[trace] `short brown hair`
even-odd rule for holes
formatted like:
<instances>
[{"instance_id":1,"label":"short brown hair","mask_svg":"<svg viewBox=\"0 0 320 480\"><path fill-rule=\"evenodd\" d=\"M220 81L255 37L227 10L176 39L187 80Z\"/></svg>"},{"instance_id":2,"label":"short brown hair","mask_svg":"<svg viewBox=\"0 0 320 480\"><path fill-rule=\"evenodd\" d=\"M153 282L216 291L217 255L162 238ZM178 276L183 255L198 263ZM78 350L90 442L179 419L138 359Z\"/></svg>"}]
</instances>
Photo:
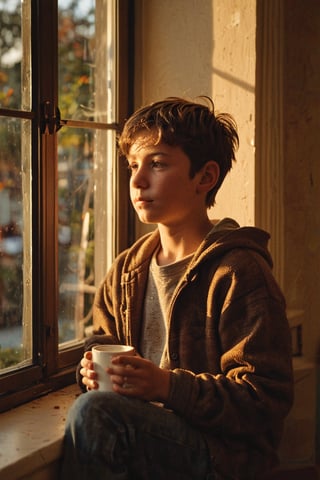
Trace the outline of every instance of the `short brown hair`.
<instances>
[{"instance_id":1,"label":"short brown hair","mask_svg":"<svg viewBox=\"0 0 320 480\"><path fill-rule=\"evenodd\" d=\"M232 168L232 162L235 158L235 151L238 147L239 143L236 124L232 116L225 113L215 114L213 101L208 97L198 97L208 104L196 103L177 97L169 97L162 101L156 102L138 109L126 122L119 140L120 153L127 156L132 145L140 131L151 130L156 131L158 135L157 142L163 142L172 146L179 146L189 158L191 163L190 176L193 177L208 161L213 160L219 165L220 173L218 181L214 188L207 194L206 203L209 208L214 204L216 194L220 187L227 173Z\"/></svg>"}]
</instances>

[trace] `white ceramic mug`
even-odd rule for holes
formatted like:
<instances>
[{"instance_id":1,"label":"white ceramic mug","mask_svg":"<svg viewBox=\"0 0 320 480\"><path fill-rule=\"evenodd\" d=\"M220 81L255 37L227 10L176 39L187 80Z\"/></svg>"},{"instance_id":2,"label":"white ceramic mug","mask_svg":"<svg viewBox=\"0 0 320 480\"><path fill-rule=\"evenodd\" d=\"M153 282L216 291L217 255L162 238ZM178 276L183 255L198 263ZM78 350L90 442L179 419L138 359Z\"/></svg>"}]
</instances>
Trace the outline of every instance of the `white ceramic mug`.
<instances>
[{"instance_id":1,"label":"white ceramic mug","mask_svg":"<svg viewBox=\"0 0 320 480\"><path fill-rule=\"evenodd\" d=\"M112 365L112 358L119 355L134 355L134 347L125 345L97 345L92 348L92 360L94 365L94 369L97 374L97 378L98 388L101 391L113 391L112 384L109 374L105 370Z\"/></svg>"}]
</instances>

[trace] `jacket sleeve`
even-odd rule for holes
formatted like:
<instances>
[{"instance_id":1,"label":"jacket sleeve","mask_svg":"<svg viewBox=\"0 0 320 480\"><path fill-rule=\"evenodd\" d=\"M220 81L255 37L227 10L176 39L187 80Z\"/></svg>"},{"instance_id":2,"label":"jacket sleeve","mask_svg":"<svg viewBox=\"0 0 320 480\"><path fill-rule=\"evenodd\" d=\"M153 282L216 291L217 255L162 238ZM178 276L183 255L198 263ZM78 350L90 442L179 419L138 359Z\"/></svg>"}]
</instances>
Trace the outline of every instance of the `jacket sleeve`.
<instances>
[{"instance_id":1,"label":"jacket sleeve","mask_svg":"<svg viewBox=\"0 0 320 480\"><path fill-rule=\"evenodd\" d=\"M215 275L209 288L207 317L216 316L215 347L219 345L218 365L211 368L195 373L184 368L176 368L171 371L171 388L167 406L185 417L197 428L219 435L257 435L261 432L272 431L274 426L280 424L290 408L293 400L293 386L290 331L286 317L284 299L267 265L257 257L235 252L236 258L227 259L227 264L237 265L234 269L226 268ZM205 349L210 354L210 338L206 338Z\"/></svg>"},{"instance_id":2,"label":"jacket sleeve","mask_svg":"<svg viewBox=\"0 0 320 480\"><path fill-rule=\"evenodd\" d=\"M117 279L118 265L122 257L122 254L115 262L99 287L94 298L93 311L93 316L94 334L86 339L84 345L84 352L91 350L93 346L101 344L115 344L124 343L124 340L116 321L117 312L119 312L119 308L116 304L120 302L121 295L120 290L116 287L121 284ZM80 374L81 367L79 363L76 370L76 380L82 391L85 391L85 387L82 383L82 377Z\"/></svg>"},{"instance_id":3,"label":"jacket sleeve","mask_svg":"<svg viewBox=\"0 0 320 480\"><path fill-rule=\"evenodd\" d=\"M96 330L100 328L104 330L105 334L113 338L112 343L127 344L127 331L125 309L126 302L124 297L123 276L123 267L127 254L127 250L124 251L118 255L96 293L93 306L93 323Z\"/></svg>"}]
</instances>

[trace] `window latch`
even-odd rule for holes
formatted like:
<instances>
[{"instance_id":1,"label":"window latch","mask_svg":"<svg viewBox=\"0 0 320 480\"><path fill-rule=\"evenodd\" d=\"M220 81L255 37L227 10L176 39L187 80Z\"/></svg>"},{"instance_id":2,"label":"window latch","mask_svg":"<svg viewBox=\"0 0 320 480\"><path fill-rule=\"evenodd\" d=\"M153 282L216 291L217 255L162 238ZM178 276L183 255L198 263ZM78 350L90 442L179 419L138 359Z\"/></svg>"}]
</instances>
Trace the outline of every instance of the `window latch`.
<instances>
[{"instance_id":1,"label":"window latch","mask_svg":"<svg viewBox=\"0 0 320 480\"><path fill-rule=\"evenodd\" d=\"M49 100L42 103L41 107L40 130L42 134L52 135L56 133L63 125L61 122L61 116L59 108L57 107L54 108L53 104Z\"/></svg>"}]
</instances>

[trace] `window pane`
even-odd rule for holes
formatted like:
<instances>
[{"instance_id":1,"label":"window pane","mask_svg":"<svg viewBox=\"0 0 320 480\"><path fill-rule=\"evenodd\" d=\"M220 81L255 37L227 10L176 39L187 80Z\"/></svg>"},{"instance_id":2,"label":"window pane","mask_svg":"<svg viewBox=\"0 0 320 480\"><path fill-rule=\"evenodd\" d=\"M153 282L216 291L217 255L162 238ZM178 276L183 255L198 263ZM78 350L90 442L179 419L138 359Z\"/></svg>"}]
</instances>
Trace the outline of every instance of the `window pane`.
<instances>
[{"instance_id":1,"label":"window pane","mask_svg":"<svg viewBox=\"0 0 320 480\"><path fill-rule=\"evenodd\" d=\"M115 19L115 2L111 0L84 0L80 2L69 0L59 0L59 107L63 118L86 121L91 120L102 122L115 122L115 100L116 96L115 83L116 66L114 61L116 26Z\"/></svg>"},{"instance_id":2,"label":"window pane","mask_svg":"<svg viewBox=\"0 0 320 480\"><path fill-rule=\"evenodd\" d=\"M26 110L30 110L31 106L31 74L30 23L30 6L31 0L0 0L0 107Z\"/></svg>"},{"instance_id":3,"label":"window pane","mask_svg":"<svg viewBox=\"0 0 320 480\"><path fill-rule=\"evenodd\" d=\"M92 323L91 309L95 287L104 275L113 254L112 246L114 242L113 219L114 174L113 169L115 152L115 133L110 131L64 128L59 133L58 156L58 183L59 229L58 233L59 249L59 337L60 343L76 340L80 340L84 337L86 330Z\"/></svg>"},{"instance_id":4,"label":"window pane","mask_svg":"<svg viewBox=\"0 0 320 480\"><path fill-rule=\"evenodd\" d=\"M115 86L117 68L114 57L117 27L115 0L84 0L80 2L69 0L58 0L59 10L58 60L59 68L59 106L62 118L86 122L86 128L80 129L65 127L58 132L59 219L59 344L82 339L92 324L91 309L95 287L102 279L114 255L115 238L114 233L114 185L116 180L115 161L115 150L116 140L114 131L89 129L87 122L114 123L116 119L116 104L117 92Z\"/></svg>"},{"instance_id":5,"label":"window pane","mask_svg":"<svg viewBox=\"0 0 320 480\"><path fill-rule=\"evenodd\" d=\"M31 172L30 151L31 139L30 130L31 126L29 121L24 120L1 118L0 123L0 369L5 369L19 364L23 365L30 363L32 355L31 321L32 309L31 254Z\"/></svg>"}]
</instances>

